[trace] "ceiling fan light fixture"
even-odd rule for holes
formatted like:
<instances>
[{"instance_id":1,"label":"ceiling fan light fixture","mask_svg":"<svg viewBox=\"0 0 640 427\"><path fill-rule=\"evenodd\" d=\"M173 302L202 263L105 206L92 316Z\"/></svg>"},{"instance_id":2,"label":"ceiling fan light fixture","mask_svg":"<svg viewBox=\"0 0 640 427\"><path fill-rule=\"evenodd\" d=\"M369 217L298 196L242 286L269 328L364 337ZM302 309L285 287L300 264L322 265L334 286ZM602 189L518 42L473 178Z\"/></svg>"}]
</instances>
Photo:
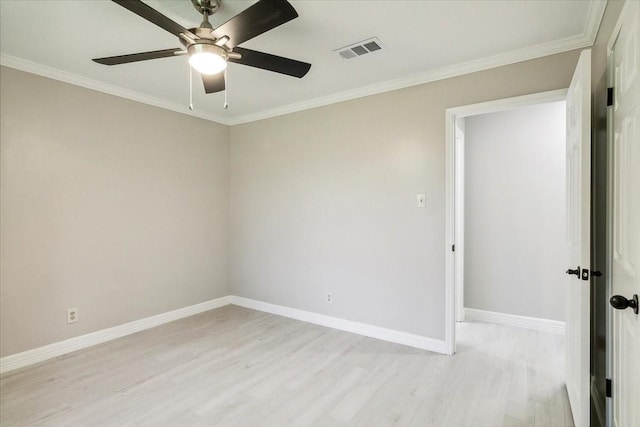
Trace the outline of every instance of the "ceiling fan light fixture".
<instances>
[{"instance_id":1,"label":"ceiling fan light fixture","mask_svg":"<svg viewBox=\"0 0 640 427\"><path fill-rule=\"evenodd\" d=\"M213 44L207 43L194 43L187 48L189 55L189 64L197 71L202 74L209 75L216 74L224 70L227 65L227 52L222 48Z\"/></svg>"}]
</instances>

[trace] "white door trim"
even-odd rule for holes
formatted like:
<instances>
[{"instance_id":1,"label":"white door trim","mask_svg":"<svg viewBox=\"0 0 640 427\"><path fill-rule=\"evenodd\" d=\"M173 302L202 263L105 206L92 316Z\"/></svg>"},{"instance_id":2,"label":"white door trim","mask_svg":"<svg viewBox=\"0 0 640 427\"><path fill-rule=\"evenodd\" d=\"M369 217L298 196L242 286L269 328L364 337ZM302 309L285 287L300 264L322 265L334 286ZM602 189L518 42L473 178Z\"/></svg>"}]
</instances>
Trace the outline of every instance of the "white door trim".
<instances>
[{"instance_id":1,"label":"white door trim","mask_svg":"<svg viewBox=\"0 0 640 427\"><path fill-rule=\"evenodd\" d=\"M543 103L566 100L567 88L545 92L450 108L446 109L446 155L445 178L445 199L446 207L445 214L446 218L445 226L445 347L448 354L455 354L455 314L463 311L463 306L457 307L463 303L463 298L456 298L456 295L462 295L463 289L462 280L456 280L456 267L456 259L452 250L452 245L456 244L456 249L463 248L464 238L463 230L458 228L455 224L462 224L464 216L456 200L462 200L464 196L456 198L456 191L463 191L463 185L458 186L456 176L463 176L460 172L463 167L463 160L461 156L456 157L455 144L455 129L456 119L482 114L498 112Z\"/></svg>"}]
</instances>

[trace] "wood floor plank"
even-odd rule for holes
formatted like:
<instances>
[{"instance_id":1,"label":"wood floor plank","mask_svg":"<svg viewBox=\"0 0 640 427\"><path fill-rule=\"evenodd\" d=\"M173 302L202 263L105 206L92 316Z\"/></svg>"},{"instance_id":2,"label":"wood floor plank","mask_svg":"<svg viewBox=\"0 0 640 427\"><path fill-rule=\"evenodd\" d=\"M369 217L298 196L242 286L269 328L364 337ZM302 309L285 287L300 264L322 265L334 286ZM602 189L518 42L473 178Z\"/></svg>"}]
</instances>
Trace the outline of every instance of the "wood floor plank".
<instances>
[{"instance_id":1,"label":"wood floor plank","mask_svg":"<svg viewBox=\"0 0 640 427\"><path fill-rule=\"evenodd\" d=\"M5 426L343 426L478 426L573 426L563 379L563 336L503 326L471 322L457 324L458 351L455 356L445 356L235 306L226 306L8 373L0 376L0 425Z\"/></svg>"}]
</instances>

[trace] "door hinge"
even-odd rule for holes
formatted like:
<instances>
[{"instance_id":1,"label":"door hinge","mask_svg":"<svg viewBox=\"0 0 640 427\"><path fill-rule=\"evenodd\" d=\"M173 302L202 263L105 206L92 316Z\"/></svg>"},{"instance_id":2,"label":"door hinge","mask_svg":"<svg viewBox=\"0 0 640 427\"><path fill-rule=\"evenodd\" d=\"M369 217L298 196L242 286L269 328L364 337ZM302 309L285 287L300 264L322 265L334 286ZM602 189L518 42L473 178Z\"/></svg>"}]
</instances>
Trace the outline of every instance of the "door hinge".
<instances>
[{"instance_id":1,"label":"door hinge","mask_svg":"<svg viewBox=\"0 0 640 427\"><path fill-rule=\"evenodd\" d=\"M605 396L609 398L613 397L612 396L612 380L607 378L605 381Z\"/></svg>"},{"instance_id":2,"label":"door hinge","mask_svg":"<svg viewBox=\"0 0 640 427\"><path fill-rule=\"evenodd\" d=\"M452 253L453 252L455 252L455 244L451 246Z\"/></svg>"},{"instance_id":3,"label":"door hinge","mask_svg":"<svg viewBox=\"0 0 640 427\"><path fill-rule=\"evenodd\" d=\"M612 87L608 88L607 89L607 106L611 106L613 105L614 97L614 88Z\"/></svg>"}]
</instances>

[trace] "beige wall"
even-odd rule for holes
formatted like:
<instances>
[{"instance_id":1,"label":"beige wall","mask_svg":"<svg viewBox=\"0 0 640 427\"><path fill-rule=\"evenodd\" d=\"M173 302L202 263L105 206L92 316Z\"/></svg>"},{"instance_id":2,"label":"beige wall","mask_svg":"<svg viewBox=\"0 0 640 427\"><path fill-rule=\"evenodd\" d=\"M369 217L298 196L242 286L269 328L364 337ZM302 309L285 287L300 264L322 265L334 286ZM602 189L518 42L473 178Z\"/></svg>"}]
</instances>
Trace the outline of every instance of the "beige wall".
<instances>
[{"instance_id":1,"label":"beige wall","mask_svg":"<svg viewBox=\"0 0 640 427\"><path fill-rule=\"evenodd\" d=\"M201 302L228 294L228 166L229 134L228 127L3 67L0 73L1 92L0 259L0 354L4 356L83 334ZM80 322L66 325L67 307L78 307Z\"/></svg>"},{"instance_id":2,"label":"beige wall","mask_svg":"<svg viewBox=\"0 0 640 427\"><path fill-rule=\"evenodd\" d=\"M11 354L232 293L237 295L441 339L443 335L444 267L444 116L445 108L567 87L579 53L566 53L243 125L227 127L2 67L1 72L1 191L0 290L1 356ZM65 324L66 307L79 307L79 323ZM415 209L415 193L427 194L427 208ZM324 302L328 291L335 295L332 305Z\"/></svg>"},{"instance_id":3,"label":"beige wall","mask_svg":"<svg viewBox=\"0 0 640 427\"><path fill-rule=\"evenodd\" d=\"M236 295L441 339L444 334L445 108L568 87L578 56L577 50L565 53L301 112L231 127L231 221L231 286ZM426 193L426 209L416 209L416 193ZM326 292L333 292L333 304L325 303Z\"/></svg>"}]
</instances>

